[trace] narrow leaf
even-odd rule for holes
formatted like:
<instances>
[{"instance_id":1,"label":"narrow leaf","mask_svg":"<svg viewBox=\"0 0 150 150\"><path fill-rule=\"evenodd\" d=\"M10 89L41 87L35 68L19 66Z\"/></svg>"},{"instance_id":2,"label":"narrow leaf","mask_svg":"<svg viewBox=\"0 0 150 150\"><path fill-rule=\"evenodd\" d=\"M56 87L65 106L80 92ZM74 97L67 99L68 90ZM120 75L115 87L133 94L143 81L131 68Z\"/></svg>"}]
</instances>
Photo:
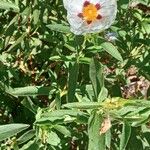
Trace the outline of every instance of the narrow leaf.
<instances>
[{"instance_id":1,"label":"narrow leaf","mask_svg":"<svg viewBox=\"0 0 150 150\"><path fill-rule=\"evenodd\" d=\"M133 127L137 127L142 125L143 124L144 124L149 121L149 115L145 115L147 116L142 116L141 120L134 122L133 122L131 126Z\"/></svg>"},{"instance_id":2,"label":"narrow leaf","mask_svg":"<svg viewBox=\"0 0 150 150\"><path fill-rule=\"evenodd\" d=\"M38 106L35 105L29 97L28 97L21 102L23 105L24 106L29 109L29 110L35 114L37 113Z\"/></svg>"},{"instance_id":3,"label":"narrow leaf","mask_svg":"<svg viewBox=\"0 0 150 150\"><path fill-rule=\"evenodd\" d=\"M36 86L29 86L25 87L15 88L13 90L7 91L9 93L14 96L27 96L42 95L49 95L50 87L46 87Z\"/></svg>"},{"instance_id":4,"label":"narrow leaf","mask_svg":"<svg viewBox=\"0 0 150 150\"><path fill-rule=\"evenodd\" d=\"M96 102L75 102L73 103L68 103L63 105L63 107L71 108L84 109L93 109L100 108L102 105L100 103Z\"/></svg>"},{"instance_id":5,"label":"narrow leaf","mask_svg":"<svg viewBox=\"0 0 150 150\"><path fill-rule=\"evenodd\" d=\"M11 45L7 51L13 50L12 49L23 41L27 34L26 32L24 33Z\"/></svg>"},{"instance_id":6,"label":"narrow leaf","mask_svg":"<svg viewBox=\"0 0 150 150\"><path fill-rule=\"evenodd\" d=\"M111 149L111 130L108 130L105 135L105 143L108 148Z\"/></svg>"},{"instance_id":7,"label":"narrow leaf","mask_svg":"<svg viewBox=\"0 0 150 150\"><path fill-rule=\"evenodd\" d=\"M26 142L35 136L35 130L31 129L33 130L30 130L25 133L20 137L17 139L18 144L21 144Z\"/></svg>"},{"instance_id":8,"label":"narrow leaf","mask_svg":"<svg viewBox=\"0 0 150 150\"><path fill-rule=\"evenodd\" d=\"M102 121L103 120L102 115L95 111L94 111L92 115L90 116L88 126L89 143L88 150L105 150L105 136L104 134L100 135L99 131L101 127Z\"/></svg>"},{"instance_id":9,"label":"narrow leaf","mask_svg":"<svg viewBox=\"0 0 150 150\"><path fill-rule=\"evenodd\" d=\"M75 92L77 84L78 74L79 69L79 65L76 61L75 63L70 63L69 66L69 74L68 89L68 95L67 99L68 97L68 102L73 102L75 97Z\"/></svg>"},{"instance_id":10,"label":"narrow leaf","mask_svg":"<svg viewBox=\"0 0 150 150\"><path fill-rule=\"evenodd\" d=\"M84 64L88 64L89 65L91 61L91 58L85 57L80 57L79 59L79 63Z\"/></svg>"},{"instance_id":11,"label":"narrow leaf","mask_svg":"<svg viewBox=\"0 0 150 150\"><path fill-rule=\"evenodd\" d=\"M95 99L99 98L98 97L98 93L99 95L102 85L103 87L104 81L103 72L103 68L101 64L95 59L92 59L92 60L90 64L90 68L89 73L90 79L92 83L93 88L95 95Z\"/></svg>"},{"instance_id":12,"label":"narrow leaf","mask_svg":"<svg viewBox=\"0 0 150 150\"><path fill-rule=\"evenodd\" d=\"M99 95L98 96L98 101L101 102L105 99L106 99L108 94L108 90L104 87L102 87Z\"/></svg>"},{"instance_id":13,"label":"narrow leaf","mask_svg":"<svg viewBox=\"0 0 150 150\"><path fill-rule=\"evenodd\" d=\"M108 42L105 42L101 44L102 48L105 48L103 49L115 58L120 61L123 61L122 57L117 49L113 44Z\"/></svg>"},{"instance_id":14,"label":"narrow leaf","mask_svg":"<svg viewBox=\"0 0 150 150\"><path fill-rule=\"evenodd\" d=\"M75 57L73 56L69 56L59 55L61 56L56 55L58 56L53 56L49 58L51 61L68 61L72 62Z\"/></svg>"},{"instance_id":15,"label":"narrow leaf","mask_svg":"<svg viewBox=\"0 0 150 150\"><path fill-rule=\"evenodd\" d=\"M60 118L67 115L73 116L82 115L86 114L81 111L75 110L68 110L64 109L62 110L57 110L50 112L43 113L41 116L46 118L47 117L60 117Z\"/></svg>"},{"instance_id":16,"label":"narrow leaf","mask_svg":"<svg viewBox=\"0 0 150 150\"><path fill-rule=\"evenodd\" d=\"M39 140L34 139L32 142L31 140L26 144L24 144L22 148L18 149L21 150L39 150L40 148L40 146L41 144Z\"/></svg>"},{"instance_id":17,"label":"narrow leaf","mask_svg":"<svg viewBox=\"0 0 150 150\"><path fill-rule=\"evenodd\" d=\"M125 150L127 144L131 134L131 127L128 123L124 123L123 125L122 132L120 140L120 150Z\"/></svg>"},{"instance_id":18,"label":"narrow leaf","mask_svg":"<svg viewBox=\"0 0 150 150\"><path fill-rule=\"evenodd\" d=\"M71 120L72 122L72 119L77 118L79 116L86 116L87 114L83 112L76 110L68 110L62 109L64 110L57 110L50 112L45 113L41 115L41 117L36 119L36 124L45 124L43 125L50 124L54 123L53 124L55 123L58 124L65 120L65 121L69 121Z\"/></svg>"},{"instance_id":19,"label":"narrow leaf","mask_svg":"<svg viewBox=\"0 0 150 150\"><path fill-rule=\"evenodd\" d=\"M52 30L64 33L70 33L70 29L69 26L65 26L61 24L51 24L46 26L48 27L48 28Z\"/></svg>"},{"instance_id":20,"label":"narrow leaf","mask_svg":"<svg viewBox=\"0 0 150 150\"><path fill-rule=\"evenodd\" d=\"M0 128L0 141L1 141L7 138L11 137L20 132L28 128L30 126L27 124L9 124L7 125L1 125Z\"/></svg>"}]
</instances>

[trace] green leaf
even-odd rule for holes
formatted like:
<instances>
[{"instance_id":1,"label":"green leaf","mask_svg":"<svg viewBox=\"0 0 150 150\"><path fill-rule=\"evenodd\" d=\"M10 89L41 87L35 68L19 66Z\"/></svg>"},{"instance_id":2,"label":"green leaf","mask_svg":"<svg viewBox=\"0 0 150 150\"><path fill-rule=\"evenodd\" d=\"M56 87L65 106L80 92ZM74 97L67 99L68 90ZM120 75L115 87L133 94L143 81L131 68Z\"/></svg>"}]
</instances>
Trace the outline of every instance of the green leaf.
<instances>
[{"instance_id":1,"label":"green leaf","mask_svg":"<svg viewBox=\"0 0 150 150\"><path fill-rule=\"evenodd\" d=\"M118 114L122 116L128 114L131 116L132 115L134 115L145 109L147 107L143 107L131 106L127 106L125 107L124 107L117 111Z\"/></svg>"},{"instance_id":2,"label":"green leaf","mask_svg":"<svg viewBox=\"0 0 150 150\"><path fill-rule=\"evenodd\" d=\"M76 52L76 51L75 47L70 45L66 43L63 45L72 52Z\"/></svg>"},{"instance_id":3,"label":"green leaf","mask_svg":"<svg viewBox=\"0 0 150 150\"><path fill-rule=\"evenodd\" d=\"M130 124L129 124L125 122L124 122L122 130L122 132L120 140L120 150L125 150L127 144L131 134L131 128Z\"/></svg>"},{"instance_id":4,"label":"green leaf","mask_svg":"<svg viewBox=\"0 0 150 150\"><path fill-rule=\"evenodd\" d=\"M149 115L144 115L146 116L143 115L141 119L138 121L133 122L131 126L133 127L137 127L142 125L143 124L144 124L149 121Z\"/></svg>"},{"instance_id":5,"label":"green leaf","mask_svg":"<svg viewBox=\"0 0 150 150\"><path fill-rule=\"evenodd\" d=\"M51 24L46 26L48 27L48 28L52 30L64 33L71 33L70 30L69 26L65 26L61 24Z\"/></svg>"},{"instance_id":6,"label":"green leaf","mask_svg":"<svg viewBox=\"0 0 150 150\"><path fill-rule=\"evenodd\" d=\"M59 125L55 125L54 128L55 129L63 134L65 135L63 136L71 137L71 133L65 126Z\"/></svg>"},{"instance_id":7,"label":"green leaf","mask_svg":"<svg viewBox=\"0 0 150 150\"><path fill-rule=\"evenodd\" d=\"M35 0L34 3L34 7L33 16L34 24L36 25L38 23L40 14L40 8L38 6L38 0Z\"/></svg>"},{"instance_id":8,"label":"green leaf","mask_svg":"<svg viewBox=\"0 0 150 150\"><path fill-rule=\"evenodd\" d=\"M56 110L51 112L47 112L40 115L42 116L36 119L36 124L42 124L46 125L46 124L48 125L54 123L52 124L57 124L62 123L65 119L67 123L67 121L71 121L73 120L79 116L85 116L86 114L86 113L76 110L68 110L62 109L64 110ZM68 117L69 119L69 120L67 119Z\"/></svg>"},{"instance_id":9,"label":"green leaf","mask_svg":"<svg viewBox=\"0 0 150 150\"><path fill-rule=\"evenodd\" d=\"M61 105L61 96L59 91L56 92L55 100L56 108L59 109L60 109Z\"/></svg>"},{"instance_id":10,"label":"green leaf","mask_svg":"<svg viewBox=\"0 0 150 150\"><path fill-rule=\"evenodd\" d=\"M101 104L97 102L76 102L72 103L68 103L63 105L63 107L71 108L84 109L96 109L101 107Z\"/></svg>"},{"instance_id":11,"label":"green leaf","mask_svg":"<svg viewBox=\"0 0 150 150\"><path fill-rule=\"evenodd\" d=\"M143 20L142 25L144 29L147 34L150 34L150 23L149 23L145 21L144 22Z\"/></svg>"},{"instance_id":12,"label":"green leaf","mask_svg":"<svg viewBox=\"0 0 150 150\"><path fill-rule=\"evenodd\" d=\"M69 62L75 61L75 57L73 56L67 56L61 55L59 56L54 56L50 57L50 60L53 61L71 61Z\"/></svg>"},{"instance_id":13,"label":"green leaf","mask_svg":"<svg viewBox=\"0 0 150 150\"><path fill-rule=\"evenodd\" d=\"M91 61L91 58L85 57L80 57L79 59L79 63L84 64L88 64L89 65Z\"/></svg>"},{"instance_id":14,"label":"green leaf","mask_svg":"<svg viewBox=\"0 0 150 150\"><path fill-rule=\"evenodd\" d=\"M1 125L0 128L0 141L1 141L7 138L11 137L24 130L28 128L30 126L27 124L9 124L7 125Z\"/></svg>"},{"instance_id":15,"label":"green leaf","mask_svg":"<svg viewBox=\"0 0 150 150\"><path fill-rule=\"evenodd\" d=\"M35 123L37 125L52 126L50 125L57 124L62 124L63 121L64 123L64 121L67 116L62 116L61 118L59 117L46 117L38 118Z\"/></svg>"},{"instance_id":16,"label":"green leaf","mask_svg":"<svg viewBox=\"0 0 150 150\"><path fill-rule=\"evenodd\" d=\"M111 130L109 129L105 134L105 143L108 148L111 149Z\"/></svg>"},{"instance_id":17,"label":"green leaf","mask_svg":"<svg viewBox=\"0 0 150 150\"><path fill-rule=\"evenodd\" d=\"M68 89L68 95L67 96L68 102L74 102L75 97L75 93L77 84L78 74L79 70L79 66L78 62L72 62L74 63L70 63L69 66L69 74Z\"/></svg>"},{"instance_id":18,"label":"green leaf","mask_svg":"<svg viewBox=\"0 0 150 150\"><path fill-rule=\"evenodd\" d=\"M27 144L23 145L23 147L18 150L39 150L40 148L40 144L41 144L38 140L34 139L36 140L31 141L30 140Z\"/></svg>"},{"instance_id":19,"label":"green leaf","mask_svg":"<svg viewBox=\"0 0 150 150\"><path fill-rule=\"evenodd\" d=\"M60 139L56 133L51 131L52 132L48 132L48 133L47 137L48 135L47 143L49 143L49 144L54 146L58 146L59 142L60 144Z\"/></svg>"},{"instance_id":20,"label":"green leaf","mask_svg":"<svg viewBox=\"0 0 150 150\"><path fill-rule=\"evenodd\" d=\"M99 95L100 91L104 84L103 69L102 65L95 59L92 59L91 63L90 64L89 76L92 83L93 88L95 95L95 99L99 98L98 97L98 93Z\"/></svg>"},{"instance_id":21,"label":"green leaf","mask_svg":"<svg viewBox=\"0 0 150 150\"><path fill-rule=\"evenodd\" d=\"M101 127L102 121L103 119L101 114L100 114L96 111L94 111L91 115L89 119L88 127L89 143L88 150L105 150L105 136L104 134L100 135L100 131L99 133Z\"/></svg>"},{"instance_id":22,"label":"green leaf","mask_svg":"<svg viewBox=\"0 0 150 150\"><path fill-rule=\"evenodd\" d=\"M17 139L18 144L21 144L26 142L35 136L35 130L31 129L33 130L30 130L25 133L20 137Z\"/></svg>"},{"instance_id":23,"label":"green leaf","mask_svg":"<svg viewBox=\"0 0 150 150\"><path fill-rule=\"evenodd\" d=\"M108 94L108 90L104 87L102 87L100 92L98 96L98 101L101 102L105 99L106 99Z\"/></svg>"},{"instance_id":24,"label":"green leaf","mask_svg":"<svg viewBox=\"0 0 150 150\"><path fill-rule=\"evenodd\" d=\"M0 2L0 9L10 10L15 12L19 12L19 7L14 3L2 0Z\"/></svg>"},{"instance_id":25,"label":"green leaf","mask_svg":"<svg viewBox=\"0 0 150 150\"><path fill-rule=\"evenodd\" d=\"M35 114L36 114L38 107L39 106L37 106L33 103L29 97L28 97L22 101L21 104L27 108L32 112Z\"/></svg>"},{"instance_id":26,"label":"green leaf","mask_svg":"<svg viewBox=\"0 0 150 150\"><path fill-rule=\"evenodd\" d=\"M47 112L42 114L42 117L60 117L60 118L67 115L74 116L86 114L82 112L77 110L70 110L64 109L62 110L56 110L51 112Z\"/></svg>"},{"instance_id":27,"label":"green leaf","mask_svg":"<svg viewBox=\"0 0 150 150\"><path fill-rule=\"evenodd\" d=\"M121 55L117 49L113 44L108 42L105 42L101 44L102 48L111 55L115 58L120 61L124 61L123 60Z\"/></svg>"},{"instance_id":28,"label":"green leaf","mask_svg":"<svg viewBox=\"0 0 150 150\"><path fill-rule=\"evenodd\" d=\"M28 86L26 87L14 88L13 90L7 91L9 93L14 96L28 96L43 95L49 95L49 92L51 88L49 87L34 86Z\"/></svg>"},{"instance_id":29,"label":"green leaf","mask_svg":"<svg viewBox=\"0 0 150 150\"><path fill-rule=\"evenodd\" d=\"M16 46L22 42L27 35L26 31L25 33L22 34L15 42L16 43L14 43L9 47L7 51L10 51L11 50Z\"/></svg>"}]
</instances>

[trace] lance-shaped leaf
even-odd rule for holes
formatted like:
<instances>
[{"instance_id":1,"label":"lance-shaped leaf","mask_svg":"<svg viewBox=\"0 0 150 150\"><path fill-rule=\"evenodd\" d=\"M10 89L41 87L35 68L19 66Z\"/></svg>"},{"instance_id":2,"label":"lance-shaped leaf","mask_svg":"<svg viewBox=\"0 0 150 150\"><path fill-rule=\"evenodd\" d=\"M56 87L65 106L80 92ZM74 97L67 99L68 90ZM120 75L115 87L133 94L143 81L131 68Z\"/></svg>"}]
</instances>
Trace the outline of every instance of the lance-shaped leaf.
<instances>
[{"instance_id":1,"label":"lance-shaped leaf","mask_svg":"<svg viewBox=\"0 0 150 150\"><path fill-rule=\"evenodd\" d=\"M128 123L124 122L122 130L122 132L120 140L120 150L125 150L127 144L131 134L131 127Z\"/></svg>"},{"instance_id":2,"label":"lance-shaped leaf","mask_svg":"<svg viewBox=\"0 0 150 150\"><path fill-rule=\"evenodd\" d=\"M65 26L61 24L51 24L46 26L48 27L48 28L54 31L56 31L64 33L71 33L70 30L69 26Z\"/></svg>"},{"instance_id":3,"label":"lance-shaped leaf","mask_svg":"<svg viewBox=\"0 0 150 150\"><path fill-rule=\"evenodd\" d=\"M68 89L68 102L73 102L75 97L75 91L76 89L78 76L79 66L78 62L72 62L74 63L70 63L69 66L69 74Z\"/></svg>"},{"instance_id":4,"label":"lance-shaped leaf","mask_svg":"<svg viewBox=\"0 0 150 150\"><path fill-rule=\"evenodd\" d=\"M111 55L115 58L120 61L124 61L123 60L121 55L117 49L112 43L108 42L105 42L101 44L102 48Z\"/></svg>"},{"instance_id":5,"label":"lance-shaped leaf","mask_svg":"<svg viewBox=\"0 0 150 150\"><path fill-rule=\"evenodd\" d=\"M8 93L14 96L27 96L42 95L49 95L49 93L51 89L50 87L46 87L36 86L28 86L26 87L22 87L16 88L9 90L7 90Z\"/></svg>"},{"instance_id":6,"label":"lance-shaped leaf","mask_svg":"<svg viewBox=\"0 0 150 150\"><path fill-rule=\"evenodd\" d=\"M96 111L94 111L90 117L89 120L88 127L88 131L89 141L88 150L105 150L105 136L104 134L100 135L100 130L103 119L101 114L100 114Z\"/></svg>"},{"instance_id":7,"label":"lance-shaped leaf","mask_svg":"<svg viewBox=\"0 0 150 150\"><path fill-rule=\"evenodd\" d=\"M30 130L25 133L17 139L18 144L21 144L26 142L31 139L35 136L35 130L31 129L33 130Z\"/></svg>"},{"instance_id":8,"label":"lance-shaped leaf","mask_svg":"<svg viewBox=\"0 0 150 150\"><path fill-rule=\"evenodd\" d=\"M13 44L9 47L7 51L11 51L14 47L21 43L27 35L26 31L25 33L22 34Z\"/></svg>"},{"instance_id":9,"label":"lance-shaped leaf","mask_svg":"<svg viewBox=\"0 0 150 150\"><path fill-rule=\"evenodd\" d=\"M6 125L1 125L0 128L0 141L1 141L7 138L11 137L24 130L28 128L30 126L27 124L8 124Z\"/></svg>"},{"instance_id":10,"label":"lance-shaped leaf","mask_svg":"<svg viewBox=\"0 0 150 150\"><path fill-rule=\"evenodd\" d=\"M94 109L102 107L103 106L99 103L97 102L75 102L73 103L68 103L63 105L63 107L71 108L84 109Z\"/></svg>"},{"instance_id":11,"label":"lance-shaped leaf","mask_svg":"<svg viewBox=\"0 0 150 150\"><path fill-rule=\"evenodd\" d=\"M69 122L75 120L73 119L80 117L78 118L82 117L86 118L87 116L87 114L83 112L76 110L68 110L62 109L64 110L56 110L54 111L41 114L41 116L40 117L36 119L36 124L44 124L44 125L48 124L46 125L51 124L58 124L63 122L64 121L68 122L69 120Z\"/></svg>"},{"instance_id":12,"label":"lance-shaped leaf","mask_svg":"<svg viewBox=\"0 0 150 150\"><path fill-rule=\"evenodd\" d=\"M37 113L38 106L34 104L30 98L28 97L24 99L21 103L21 104L27 108L32 112L35 114Z\"/></svg>"},{"instance_id":13,"label":"lance-shaped leaf","mask_svg":"<svg viewBox=\"0 0 150 150\"><path fill-rule=\"evenodd\" d=\"M102 65L95 59L92 59L91 63L90 64L89 76L92 83L93 88L95 95L95 99L97 99L101 89L102 88L104 84L103 69Z\"/></svg>"}]
</instances>

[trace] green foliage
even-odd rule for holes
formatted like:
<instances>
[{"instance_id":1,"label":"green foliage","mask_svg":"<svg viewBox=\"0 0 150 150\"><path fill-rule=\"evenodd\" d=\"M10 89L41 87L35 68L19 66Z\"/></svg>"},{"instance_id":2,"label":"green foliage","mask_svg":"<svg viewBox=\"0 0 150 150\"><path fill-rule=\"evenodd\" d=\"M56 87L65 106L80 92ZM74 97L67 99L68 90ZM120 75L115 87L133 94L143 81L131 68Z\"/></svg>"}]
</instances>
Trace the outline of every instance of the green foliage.
<instances>
[{"instance_id":1,"label":"green foliage","mask_svg":"<svg viewBox=\"0 0 150 150\"><path fill-rule=\"evenodd\" d=\"M17 4L14 4L16 3L9 1L11 2L3 0L0 2L0 9L9 10L16 12L19 12L19 6L18 8Z\"/></svg>"},{"instance_id":2,"label":"green foliage","mask_svg":"<svg viewBox=\"0 0 150 150\"><path fill-rule=\"evenodd\" d=\"M0 3L0 97L0 141L2 150L11 149L18 150L44 150L42 149L55 150L61 149L68 150L73 150L77 149L82 150L103 150L107 149L134 150L145 150L150 148L150 131L149 127L150 105L149 83L150 77L150 54L150 27L149 10L150 4L148 0L141 0L134 6L130 0L122 0L118 1L118 12L116 20L109 30L99 33L76 36L71 33L66 17L66 12L63 6L63 2L58 0L1 0ZM104 121L110 117L111 127ZM143 7L139 7L138 3L142 3ZM114 33L114 35L109 37L110 33ZM105 129L101 135L100 132L103 129Z\"/></svg>"},{"instance_id":3,"label":"green foliage","mask_svg":"<svg viewBox=\"0 0 150 150\"><path fill-rule=\"evenodd\" d=\"M91 115L89 119L88 127L89 143L88 149L90 150L105 149L105 135L100 135L99 132L100 127L102 123L102 115L100 114L97 113L99 112L95 112L92 114Z\"/></svg>"},{"instance_id":4,"label":"green foliage","mask_svg":"<svg viewBox=\"0 0 150 150\"><path fill-rule=\"evenodd\" d=\"M127 123L125 122L123 125L122 133L121 137L120 146L120 150L124 150L125 149L129 139L131 132L131 126Z\"/></svg>"},{"instance_id":5,"label":"green foliage","mask_svg":"<svg viewBox=\"0 0 150 150\"><path fill-rule=\"evenodd\" d=\"M1 125L0 128L0 134L1 132L0 137L0 141L1 141L18 133L22 131L23 130L24 130L29 127L29 125L23 124L9 124L7 125Z\"/></svg>"}]
</instances>

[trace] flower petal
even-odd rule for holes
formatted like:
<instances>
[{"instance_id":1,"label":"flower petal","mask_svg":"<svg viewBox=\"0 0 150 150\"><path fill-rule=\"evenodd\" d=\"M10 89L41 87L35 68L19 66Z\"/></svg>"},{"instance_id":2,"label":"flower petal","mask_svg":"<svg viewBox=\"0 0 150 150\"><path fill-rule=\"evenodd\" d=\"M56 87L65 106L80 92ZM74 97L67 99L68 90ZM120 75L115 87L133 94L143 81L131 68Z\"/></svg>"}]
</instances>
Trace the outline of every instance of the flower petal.
<instances>
[{"instance_id":1,"label":"flower petal","mask_svg":"<svg viewBox=\"0 0 150 150\"><path fill-rule=\"evenodd\" d=\"M78 12L78 13L82 11L83 5L85 0L63 0L64 6L67 10L68 11L74 12Z\"/></svg>"},{"instance_id":2,"label":"flower petal","mask_svg":"<svg viewBox=\"0 0 150 150\"><path fill-rule=\"evenodd\" d=\"M63 2L65 9L68 9L68 4L72 1L70 0L63 0Z\"/></svg>"},{"instance_id":3,"label":"flower petal","mask_svg":"<svg viewBox=\"0 0 150 150\"><path fill-rule=\"evenodd\" d=\"M94 4L95 2L96 4L96 2L101 4L103 7L104 4L108 6L108 5L112 5L115 4L116 6L117 0L92 0Z\"/></svg>"},{"instance_id":4,"label":"flower petal","mask_svg":"<svg viewBox=\"0 0 150 150\"><path fill-rule=\"evenodd\" d=\"M82 26L83 22L82 18L78 17L78 15L74 14L72 14L68 13L67 16L68 21L72 28L78 29L79 28Z\"/></svg>"}]
</instances>

